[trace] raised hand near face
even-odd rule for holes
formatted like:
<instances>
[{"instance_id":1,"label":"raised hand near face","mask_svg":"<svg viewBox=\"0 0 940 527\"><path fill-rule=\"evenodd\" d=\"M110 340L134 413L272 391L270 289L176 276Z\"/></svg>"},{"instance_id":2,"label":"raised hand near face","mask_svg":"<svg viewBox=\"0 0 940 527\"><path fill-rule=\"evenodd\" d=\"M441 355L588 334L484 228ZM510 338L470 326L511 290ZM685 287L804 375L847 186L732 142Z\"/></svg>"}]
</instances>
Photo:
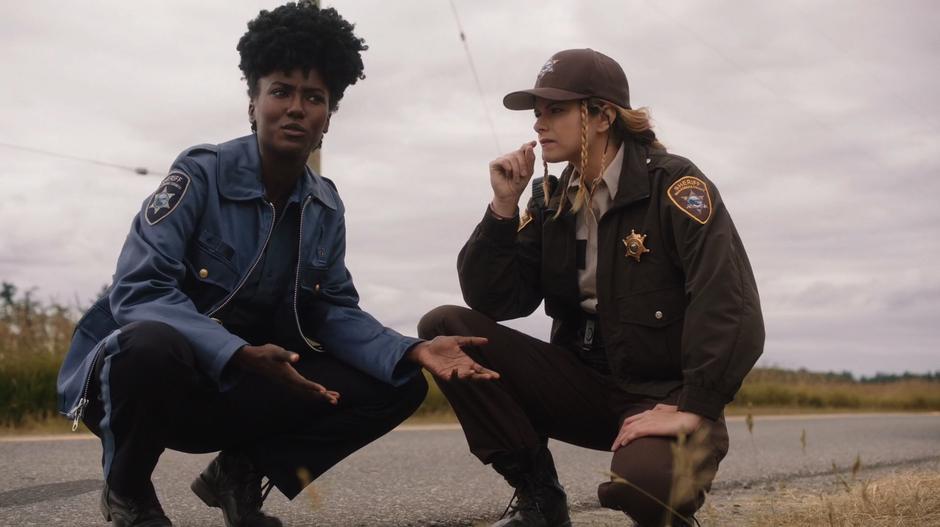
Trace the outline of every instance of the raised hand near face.
<instances>
[{"instance_id":1,"label":"raised hand near face","mask_svg":"<svg viewBox=\"0 0 940 527\"><path fill-rule=\"evenodd\" d=\"M507 217L514 217L519 200L533 174L535 158L534 148L537 144L534 140L524 144L518 149L498 157L489 163L490 180L494 195L491 205L494 212L500 216Z\"/></svg>"}]
</instances>

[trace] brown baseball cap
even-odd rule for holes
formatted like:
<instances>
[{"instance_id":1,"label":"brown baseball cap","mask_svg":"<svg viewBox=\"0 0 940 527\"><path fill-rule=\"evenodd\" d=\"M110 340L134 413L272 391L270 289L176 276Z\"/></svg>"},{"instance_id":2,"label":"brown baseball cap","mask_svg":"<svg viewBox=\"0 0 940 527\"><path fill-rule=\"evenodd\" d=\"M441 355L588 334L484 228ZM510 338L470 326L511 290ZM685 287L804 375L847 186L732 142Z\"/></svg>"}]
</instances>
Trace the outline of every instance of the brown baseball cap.
<instances>
[{"instance_id":1,"label":"brown baseball cap","mask_svg":"<svg viewBox=\"0 0 940 527\"><path fill-rule=\"evenodd\" d=\"M558 101L576 100L591 97L596 97L625 108L629 108L629 90L625 73L618 63L609 57L591 49L566 49L555 54L542 66L533 89L518 91L507 94L503 100L504 107L513 110L526 110L534 108L535 97Z\"/></svg>"}]
</instances>

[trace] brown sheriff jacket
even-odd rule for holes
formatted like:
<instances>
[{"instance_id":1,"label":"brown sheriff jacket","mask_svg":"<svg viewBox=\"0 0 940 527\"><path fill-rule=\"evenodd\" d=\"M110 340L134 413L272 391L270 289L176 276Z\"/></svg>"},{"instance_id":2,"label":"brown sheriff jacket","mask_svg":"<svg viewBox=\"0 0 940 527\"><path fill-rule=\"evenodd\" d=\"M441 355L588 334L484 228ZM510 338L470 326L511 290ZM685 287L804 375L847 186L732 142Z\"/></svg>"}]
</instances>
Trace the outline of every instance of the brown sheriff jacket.
<instances>
[{"instance_id":1,"label":"brown sheriff jacket","mask_svg":"<svg viewBox=\"0 0 940 527\"><path fill-rule=\"evenodd\" d=\"M616 197L598 225L597 312L611 372L628 392L660 398L681 387L678 408L717 420L762 352L764 329L756 284L744 247L716 188L689 160L628 140ZM498 321L531 315L544 298L546 314L553 318L551 342L562 345L570 345L583 317L580 311L576 259L575 217L566 198L561 216L553 218L573 172L569 165L545 206L530 200L523 219L501 220L487 212L458 256L458 275L466 304Z\"/></svg>"}]
</instances>

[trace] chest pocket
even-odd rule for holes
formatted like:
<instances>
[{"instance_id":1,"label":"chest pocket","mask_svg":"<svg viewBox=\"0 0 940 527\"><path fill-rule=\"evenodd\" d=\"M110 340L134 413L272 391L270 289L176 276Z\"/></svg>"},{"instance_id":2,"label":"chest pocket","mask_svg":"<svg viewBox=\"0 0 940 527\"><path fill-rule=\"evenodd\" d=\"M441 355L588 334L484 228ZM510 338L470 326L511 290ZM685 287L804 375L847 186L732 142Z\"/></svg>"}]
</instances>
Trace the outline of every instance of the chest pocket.
<instances>
[{"instance_id":1,"label":"chest pocket","mask_svg":"<svg viewBox=\"0 0 940 527\"><path fill-rule=\"evenodd\" d=\"M298 307L303 310L313 305L320 299L321 293L321 288L325 288L324 281L326 277L327 269L306 265L300 267L299 278L300 294L298 298Z\"/></svg>"},{"instance_id":2,"label":"chest pocket","mask_svg":"<svg viewBox=\"0 0 940 527\"><path fill-rule=\"evenodd\" d=\"M680 319L684 316L686 302L683 287L672 287L621 296L619 301L620 315L621 322L628 324L634 324L656 328L667 326Z\"/></svg>"},{"instance_id":3,"label":"chest pocket","mask_svg":"<svg viewBox=\"0 0 940 527\"><path fill-rule=\"evenodd\" d=\"M216 235L207 231L203 231L192 248L186 260L187 272L187 284L216 286L228 292L235 288L240 277L233 262L235 254L235 250Z\"/></svg>"},{"instance_id":4,"label":"chest pocket","mask_svg":"<svg viewBox=\"0 0 940 527\"><path fill-rule=\"evenodd\" d=\"M681 286L636 293L620 297L617 302L618 306L622 345L625 353L617 362L623 373L632 376L639 375L648 379L666 379L679 378L681 374L681 351L683 324L686 302L684 290Z\"/></svg>"}]
</instances>

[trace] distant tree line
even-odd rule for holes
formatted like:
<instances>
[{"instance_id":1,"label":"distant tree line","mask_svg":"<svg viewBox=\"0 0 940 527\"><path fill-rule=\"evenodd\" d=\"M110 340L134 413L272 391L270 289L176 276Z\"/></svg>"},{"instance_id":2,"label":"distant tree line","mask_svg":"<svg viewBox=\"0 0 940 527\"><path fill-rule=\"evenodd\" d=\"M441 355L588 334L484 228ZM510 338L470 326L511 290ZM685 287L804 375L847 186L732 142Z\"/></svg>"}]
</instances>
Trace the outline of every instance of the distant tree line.
<instances>
[{"instance_id":1,"label":"distant tree line","mask_svg":"<svg viewBox=\"0 0 940 527\"><path fill-rule=\"evenodd\" d=\"M67 306L54 301L43 302L35 298L35 288L22 291L12 283L3 280L0 284L0 323L4 323L7 330L14 329L11 336L8 330L7 337L15 336L21 334L22 328L18 327L24 324L28 326L38 318L51 316L63 322L69 321L74 324L78 317L97 299L107 293L109 285L105 283L90 302L84 305ZM940 370L924 373L877 373L871 376L856 376L849 371L835 372L815 372L802 368L796 370L773 367L756 368L748 377L753 380L792 382L797 381L811 382L880 384L910 381L940 382Z\"/></svg>"},{"instance_id":2,"label":"distant tree line","mask_svg":"<svg viewBox=\"0 0 940 527\"><path fill-rule=\"evenodd\" d=\"M816 377L820 380L827 381L859 382L862 383L886 383L917 380L931 382L940 382L940 370L934 372L920 373L905 372L900 374L894 373L886 373L878 372L871 376L860 376L856 378L850 371L834 372L812 372L804 368L796 370L800 374Z\"/></svg>"}]
</instances>

